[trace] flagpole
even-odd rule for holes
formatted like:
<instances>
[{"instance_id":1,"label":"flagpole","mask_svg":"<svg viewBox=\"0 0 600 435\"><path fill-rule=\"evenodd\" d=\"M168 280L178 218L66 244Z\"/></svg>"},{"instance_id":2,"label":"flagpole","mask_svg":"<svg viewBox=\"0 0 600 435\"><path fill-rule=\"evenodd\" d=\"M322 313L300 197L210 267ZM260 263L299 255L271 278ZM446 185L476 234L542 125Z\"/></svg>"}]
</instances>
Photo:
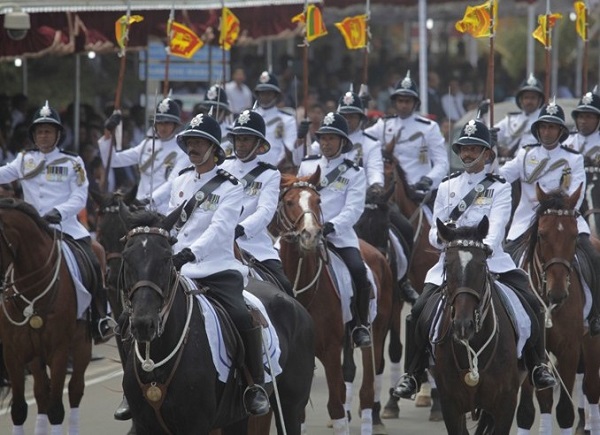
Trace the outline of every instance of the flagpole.
<instances>
[{"instance_id":1,"label":"flagpole","mask_svg":"<svg viewBox=\"0 0 600 435\"><path fill-rule=\"evenodd\" d=\"M490 25L489 49L488 72L488 88L489 92L488 94L490 102L489 113L489 125L491 129L494 125L494 97L495 91L494 80L495 76L494 72L495 66L495 45L494 47L495 34L494 30L495 26L495 0L490 0Z\"/></svg>"},{"instance_id":2,"label":"flagpole","mask_svg":"<svg viewBox=\"0 0 600 435\"><path fill-rule=\"evenodd\" d=\"M309 79L309 54L308 49L309 45L307 37L308 27L308 19L307 15L308 11L308 0L304 0L304 14L305 20L303 48L304 48L303 55L303 96L304 118L306 120L308 120L308 99L309 91L308 93ZM303 154L307 157L309 152L309 147L307 144L307 142L309 135L307 134L303 141L303 145L304 149Z\"/></svg>"},{"instance_id":3,"label":"flagpole","mask_svg":"<svg viewBox=\"0 0 600 435\"><path fill-rule=\"evenodd\" d=\"M173 1L172 6L169 17L167 25L167 45L166 49L165 72L165 76L163 84L163 97L167 97L169 88L169 81L170 55L170 49L172 36L171 33L171 27L174 20L174 0Z\"/></svg>"},{"instance_id":4,"label":"flagpole","mask_svg":"<svg viewBox=\"0 0 600 435\"><path fill-rule=\"evenodd\" d=\"M588 65L589 37L588 33L589 29L588 3L589 1L584 0L585 7L584 14L584 41L583 54L582 77L582 95L586 93L588 89Z\"/></svg>"},{"instance_id":5,"label":"flagpole","mask_svg":"<svg viewBox=\"0 0 600 435\"><path fill-rule=\"evenodd\" d=\"M363 65L363 69L362 82L359 93L362 94L368 95L368 71L369 63L370 41L369 36L370 30L369 26L370 16L370 0L366 0L366 5L365 12L366 16L365 23L365 43ZM367 108L365 104L365 113Z\"/></svg>"},{"instance_id":6,"label":"flagpole","mask_svg":"<svg viewBox=\"0 0 600 435\"><path fill-rule=\"evenodd\" d=\"M223 88L224 90L224 86L226 79L226 64L225 45L225 41L224 38L221 46L222 56L222 75L221 73ZM224 12L225 4L224 0L221 0L221 3L222 9L220 34L223 35L223 31L225 27L226 23L223 21L225 21Z\"/></svg>"},{"instance_id":7,"label":"flagpole","mask_svg":"<svg viewBox=\"0 0 600 435\"><path fill-rule=\"evenodd\" d=\"M546 0L546 16L545 39L545 71L546 69L545 86L544 91L547 99L549 98L550 92L551 58L551 40L550 11L550 0Z\"/></svg>"}]
</instances>

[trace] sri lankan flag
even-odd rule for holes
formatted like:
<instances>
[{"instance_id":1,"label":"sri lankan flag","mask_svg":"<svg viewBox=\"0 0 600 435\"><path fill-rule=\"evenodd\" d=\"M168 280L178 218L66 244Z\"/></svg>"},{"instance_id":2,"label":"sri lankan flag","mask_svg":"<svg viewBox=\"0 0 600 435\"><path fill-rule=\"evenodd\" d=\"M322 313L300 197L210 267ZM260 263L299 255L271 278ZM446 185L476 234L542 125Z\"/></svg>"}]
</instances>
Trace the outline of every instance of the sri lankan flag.
<instances>
[{"instance_id":1,"label":"sri lankan flag","mask_svg":"<svg viewBox=\"0 0 600 435\"><path fill-rule=\"evenodd\" d=\"M576 15L576 19L575 23L576 29L577 34L581 37L582 40L587 41L587 31L586 27L587 23L587 9L585 3L582 1L577 1L574 3L574 7Z\"/></svg>"},{"instance_id":2,"label":"sri lankan flag","mask_svg":"<svg viewBox=\"0 0 600 435\"><path fill-rule=\"evenodd\" d=\"M493 0L493 2L487 2L477 6L467 6L464 16L460 21L456 22L455 27L460 33L468 33L476 38L489 37L491 36L490 28L491 22L491 13L490 11L493 3L494 17L494 25L493 32L495 32L497 23L497 1Z\"/></svg>"},{"instance_id":3,"label":"sri lankan flag","mask_svg":"<svg viewBox=\"0 0 600 435\"><path fill-rule=\"evenodd\" d=\"M345 18L341 23L335 23L335 25L340 31L344 39L348 49L358 49L366 47L367 41L367 15L360 15L358 16Z\"/></svg>"},{"instance_id":4,"label":"sri lankan flag","mask_svg":"<svg viewBox=\"0 0 600 435\"><path fill-rule=\"evenodd\" d=\"M182 24L174 21L169 20L168 30L169 28L169 53L173 55L189 59L195 54L197 50L201 48L204 44L202 40L196 34L193 30Z\"/></svg>"},{"instance_id":5,"label":"sri lankan flag","mask_svg":"<svg viewBox=\"0 0 600 435\"><path fill-rule=\"evenodd\" d=\"M538 26L531 35L548 49L551 43L550 38L546 39L547 33L547 29L552 29L555 25L558 19L562 19L562 14L558 13L548 15L544 14L538 16Z\"/></svg>"},{"instance_id":6,"label":"sri lankan flag","mask_svg":"<svg viewBox=\"0 0 600 435\"><path fill-rule=\"evenodd\" d=\"M237 39L239 35L240 29L240 22L236 15L227 7L223 7L221 20L220 31L219 43L223 48L225 50L229 51Z\"/></svg>"},{"instance_id":7,"label":"sri lankan flag","mask_svg":"<svg viewBox=\"0 0 600 435\"><path fill-rule=\"evenodd\" d=\"M130 25L137 22L141 22L143 20L143 16L139 15L132 15L128 16L124 15L115 21L115 36L117 43L122 50L125 48L127 42L128 36L128 29Z\"/></svg>"},{"instance_id":8,"label":"sri lankan flag","mask_svg":"<svg viewBox=\"0 0 600 435\"><path fill-rule=\"evenodd\" d=\"M306 40L310 42L328 33L323 21L320 9L313 5L308 5L306 13L303 12L293 17L291 21L304 23L306 27Z\"/></svg>"}]
</instances>

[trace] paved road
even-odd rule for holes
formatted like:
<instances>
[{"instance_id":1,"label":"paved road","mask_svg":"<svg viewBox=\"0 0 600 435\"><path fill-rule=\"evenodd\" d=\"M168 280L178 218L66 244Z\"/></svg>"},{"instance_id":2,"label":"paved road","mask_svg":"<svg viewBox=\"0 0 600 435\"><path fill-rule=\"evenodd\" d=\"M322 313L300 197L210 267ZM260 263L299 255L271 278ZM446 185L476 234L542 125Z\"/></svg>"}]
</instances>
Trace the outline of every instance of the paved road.
<instances>
[{"instance_id":1,"label":"paved road","mask_svg":"<svg viewBox=\"0 0 600 435\"><path fill-rule=\"evenodd\" d=\"M121 382L121 371L116 348L114 341L94 348L94 354L104 356L103 360L92 362L86 374L87 383L81 410L81 435L127 434L129 427L128 423L115 421L112 416L114 410L120 401L122 393ZM388 434L392 435L405 434L444 434L445 430L443 422L428 422L429 408L416 408L414 402L401 400L401 419L385 420ZM326 385L322 368L318 365L313 383L311 402L307 410L307 433L311 435L330 435L334 432L325 426L329 419L326 413ZM11 434L10 414L6 408L9 401L5 400L0 407L0 434ZM25 427L26 434L33 434L36 408L30 393L29 417ZM360 422L355 418L351 423L351 435L360 435ZM355 390L353 412L355 416L358 400L358 392ZM384 390L389 389L389 379L386 375L384 382ZM33 380L28 378L29 389ZM555 426L554 433L558 434L558 427ZM510 434L516 434L515 427ZM68 403L65 394L64 404ZM537 434L537 422L535 428ZM473 424L469 422L472 429Z\"/></svg>"}]
</instances>

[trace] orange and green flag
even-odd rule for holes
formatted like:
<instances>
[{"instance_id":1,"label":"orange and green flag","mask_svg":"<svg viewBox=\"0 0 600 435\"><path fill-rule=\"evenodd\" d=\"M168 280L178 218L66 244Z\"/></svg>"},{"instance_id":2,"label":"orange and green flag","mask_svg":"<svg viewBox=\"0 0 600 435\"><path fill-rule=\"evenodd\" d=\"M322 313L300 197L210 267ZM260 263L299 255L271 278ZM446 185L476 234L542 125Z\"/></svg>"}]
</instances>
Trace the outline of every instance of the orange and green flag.
<instances>
[{"instance_id":1,"label":"orange and green flag","mask_svg":"<svg viewBox=\"0 0 600 435\"><path fill-rule=\"evenodd\" d=\"M143 21L143 16L139 15L132 15L128 16L124 15L115 21L115 36L117 43L122 50L125 48L127 42L128 36L128 29L131 24Z\"/></svg>"},{"instance_id":2,"label":"orange and green flag","mask_svg":"<svg viewBox=\"0 0 600 435\"><path fill-rule=\"evenodd\" d=\"M227 7L223 7L221 20L220 31L219 43L223 49L229 51L237 39L239 35L240 31L240 22L237 16Z\"/></svg>"},{"instance_id":3,"label":"orange and green flag","mask_svg":"<svg viewBox=\"0 0 600 435\"><path fill-rule=\"evenodd\" d=\"M196 34L193 30L182 24L174 21L169 23L169 53L173 55L189 59L204 45L203 41Z\"/></svg>"},{"instance_id":4,"label":"orange and green flag","mask_svg":"<svg viewBox=\"0 0 600 435\"><path fill-rule=\"evenodd\" d=\"M581 37L582 40L587 41L587 32L586 28L587 24L587 9L585 3L582 1L576 1L574 4L575 14L576 12L576 18L575 25L577 34Z\"/></svg>"},{"instance_id":5,"label":"orange and green flag","mask_svg":"<svg viewBox=\"0 0 600 435\"><path fill-rule=\"evenodd\" d=\"M327 30L323 21L320 9L314 5L308 5L306 11L294 16L291 21L304 23L306 27L306 40L310 42L322 36L327 35Z\"/></svg>"},{"instance_id":6,"label":"orange and green flag","mask_svg":"<svg viewBox=\"0 0 600 435\"><path fill-rule=\"evenodd\" d=\"M348 49L358 49L366 47L367 43L367 15L360 15L346 18L341 22L334 24L340 31L344 39Z\"/></svg>"},{"instance_id":7,"label":"orange and green flag","mask_svg":"<svg viewBox=\"0 0 600 435\"><path fill-rule=\"evenodd\" d=\"M488 37L492 36L490 29L492 17L491 12L492 5L493 5L494 15L493 32L496 32L497 18L497 1L493 0L476 6L467 6L463 19L455 23L455 28L462 33L467 33L476 38Z\"/></svg>"},{"instance_id":8,"label":"orange and green flag","mask_svg":"<svg viewBox=\"0 0 600 435\"><path fill-rule=\"evenodd\" d=\"M547 29L552 29L555 25L558 20L563 18L561 13L556 13L547 15L545 14L538 16L538 26L531 35L548 49L550 46L550 37L547 41Z\"/></svg>"}]
</instances>

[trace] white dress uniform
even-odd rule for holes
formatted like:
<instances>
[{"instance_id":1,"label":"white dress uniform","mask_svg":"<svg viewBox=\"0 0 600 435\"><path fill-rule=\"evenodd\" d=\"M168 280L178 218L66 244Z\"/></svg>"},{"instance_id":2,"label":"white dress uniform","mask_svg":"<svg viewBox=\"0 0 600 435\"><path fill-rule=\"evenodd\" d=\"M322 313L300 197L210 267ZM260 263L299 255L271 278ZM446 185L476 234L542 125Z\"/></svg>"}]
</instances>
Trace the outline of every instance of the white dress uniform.
<instances>
[{"instance_id":1,"label":"white dress uniform","mask_svg":"<svg viewBox=\"0 0 600 435\"><path fill-rule=\"evenodd\" d=\"M353 145L353 149L347 153L343 154L345 158L351 160L365 169L367 181L367 186L371 186L377 184L384 186L384 167L383 163L381 142L374 137L366 133L362 129L358 129L348 135ZM316 155L320 153L320 146L318 141L311 143L311 155Z\"/></svg>"},{"instance_id":2,"label":"white dress uniform","mask_svg":"<svg viewBox=\"0 0 600 435\"><path fill-rule=\"evenodd\" d=\"M590 158L596 165L600 160L600 131L597 131L587 136L584 136L578 132L570 134L568 138L564 141L563 145L581 153L586 158Z\"/></svg>"},{"instance_id":3,"label":"white dress uniform","mask_svg":"<svg viewBox=\"0 0 600 435\"><path fill-rule=\"evenodd\" d=\"M275 106L265 109L259 106L254 110L264 118L266 129L265 136L271 147L267 153L261 156L261 160L276 166L285 158L285 149L289 150L294 155L294 164L298 165L300 162L300 158L295 148L295 144L297 137L297 127L295 117L287 112L281 110ZM303 147L299 147L300 153Z\"/></svg>"},{"instance_id":4,"label":"white dress uniform","mask_svg":"<svg viewBox=\"0 0 600 435\"><path fill-rule=\"evenodd\" d=\"M481 185L481 190L470 205L462 213L455 223L457 227L473 226L478 224L485 215L489 220L489 231L483 242L492 249L492 255L486 260L491 273L504 273L515 269L516 265L508 253L504 252L503 245L506 226L510 218L511 210L511 185L502 178L491 174L493 181L486 189L480 183L487 178L490 168L488 164L485 169L478 173L470 174L466 172L452 174L439 185L434 207L434 223L430 229L429 238L430 244L439 249L443 247L438 238L438 232L435 218L439 218L443 222L448 222L452 212L473 189ZM445 254L443 250L438 261L429 271L424 282L440 286L443 282Z\"/></svg>"},{"instance_id":5,"label":"white dress uniform","mask_svg":"<svg viewBox=\"0 0 600 435\"><path fill-rule=\"evenodd\" d=\"M60 224L50 226L58 229L76 239L90 237L89 231L77 220L77 214L85 208L88 195L88 183L82 159L76 155L55 149L46 154L36 150L19 153L15 160L0 168L0 183L8 183L19 179L23 189L24 200L30 204L43 216L54 208L59 211L62 219ZM43 169L36 175L32 176L38 167L43 164Z\"/></svg>"},{"instance_id":6,"label":"white dress uniform","mask_svg":"<svg viewBox=\"0 0 600 435\"><path fill-rule=\"evenodd\" d=\"M243 162L236 158L229 158L220 166L239 179L244 189L244 193L242 202L243 210L238 222L244 229L244 235L238 238L237 242L240 248L248 252L260 262L272 259L280 261L280 258L266 229L275 214L279 198L281 175L279 171L272 165L245 186L243 179L247 174L260 165L265 165L256 158L248 162Z\"/></svg>"},{"instance_id":7,"label":"white dress uniform","mask_svg":"<svg viewBox=\"0 0 600 435\"><path fill-rule=\"evenodd\" d=\"M521 148L527 145L534 144L538 142L531 132L531 125L538 119L541 108L527 115L522 111L509 113L494 126L499 129L497 134L499 147L507 150L515 148L514 155Z\"/></svg>"},{"instance_id":8,"label":"white dress uniform","mask_svg":"<svg viewBox=\"0 0 600 435\"><path fill-rule=\"evenodd\" d=\"M515 158L500 168L500 174L510 183L517 180L521 180L521 199L515 211L507 240L515 240L528 229L535 215L535 209L538 204L535 188L537 182L546 193L560 188L563 170L570 168L571 181L567 192L570 196L582 182L585 191L586 179L584 169L583 156L577 152L563 145L558 146L552 150L547 150L540 143L520 149ZM583 217L579 216L577 220L579 233L590 233L589 227ZM544 159L548 159L544 168L536 178L532 179L532 174ZM581 195L576 206L577 210L581 206L583 195Z\"/></svg>"},{"instance_id":9,"label":"white dress uniform","mask_svg":"<svg viewBox=\"0 0 600 435\"><path fill-rule=\"evenodd\" d=\"M111 168L116 168L137 165L140 173L140 179L136 197L139 200L149 198L152 190L157 188L167 181L172 174L176 174L190 164L188 157L177 145L175 137L167 141L163 141L157 138L154 141L154 155L152 138L147 138L133 148L117 152L113 150L111 158ZM102 137L97 141L104 166L106 167L112 140Z\"/></svg>"},{"instance_id":10,"label":"white dress uniform","mask_svg":"<svg viewBox=\"0 0 600 435\"><path fill-rule=\"evenodd\" d=\"M413 114L404 120L396 116L379 119L376 124L364 131L379 141L384 145L397 135L397 139L393 149L393 153L404 171L409 184L416 184L424 175L432 180L432 189L435 189L447 174L449 169L449 162L444 138L437 123L417 115Z\"/></svg>"},{"instance_id":11,"label":"white dress uniform","mask_svg":"<svg viewBox=\"0 0 600 435\"><path fill-rule=\"evenodd\" d=\"M247 267L235 259L233 249L235 228L242 210L243 198L244 193L242 187L234 177L225 175L220 185L208 195L207 199L190 214L179 230L177 236L177 242L173 247L173 252L178 253L184 248L189 248L197 259L182 266L181 273L189 278L203 278L225 270L237 270L246 278L248 273ZM217 175L220 168L216 167L208 172L200 175L191 167L173 181L169 206L169 211L174 210L185 201L189 201L207 182Z\"/></svg>"},{"instance_id":12,"label":"white dress uniform","mask_svg":"<svg viewBox=\"0 0 600 435\"><path fill-rule=\"evenodd\" d=\"M323 187L320 191L323 217L324 222L331 222L334 226L335 231L326 237L335 246L340 248L349 247L359 248L358 238L353 228L363 213L366 193L366 178L363 169L346 159L343 154L330 161L324 157L316 156L308 158L301 163L298 173L299 177L312 175L320 165L321 170L321 183ZM347 168L331 183L324 182L328 173L329 173L342 164Z\"/></svg>"}]
</instances>

